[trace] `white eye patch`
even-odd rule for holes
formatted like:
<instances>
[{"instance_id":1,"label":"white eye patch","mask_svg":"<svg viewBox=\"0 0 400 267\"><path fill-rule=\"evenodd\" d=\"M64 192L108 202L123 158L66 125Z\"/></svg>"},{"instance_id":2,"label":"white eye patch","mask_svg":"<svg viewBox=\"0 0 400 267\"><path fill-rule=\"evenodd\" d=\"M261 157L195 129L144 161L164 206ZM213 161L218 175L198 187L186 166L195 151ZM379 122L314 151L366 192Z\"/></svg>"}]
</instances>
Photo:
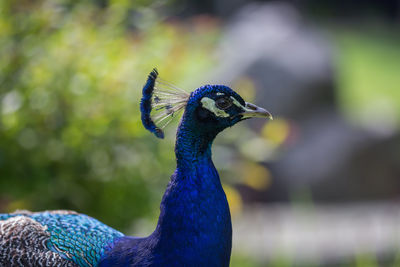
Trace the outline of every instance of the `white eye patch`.
<instances>
[{"instance_id":1,"label":"white eye patch","mask_svg":"<svg viewBox=\"0 0 400 267\"><path fill-rule=\"evenodd\" d=\"M232 100L234 105L235 105L240 108L244 108L243 105L240 104L234 97L230 96L230 97Z\"/></svg>"},{"instance_id":2,"label":"white eye patch","mask_svg":"<svg viewBox=\"0 0 400 267\"><path fill-rule=\"evenodd\" d=\"M215 101L212 99L207 97L203 97L201 100L201 101L203 108L204 108L210 111L218 117L229 117L230 115L223 110L220 109L216 107Z\"/></svg>"}]
</instances>

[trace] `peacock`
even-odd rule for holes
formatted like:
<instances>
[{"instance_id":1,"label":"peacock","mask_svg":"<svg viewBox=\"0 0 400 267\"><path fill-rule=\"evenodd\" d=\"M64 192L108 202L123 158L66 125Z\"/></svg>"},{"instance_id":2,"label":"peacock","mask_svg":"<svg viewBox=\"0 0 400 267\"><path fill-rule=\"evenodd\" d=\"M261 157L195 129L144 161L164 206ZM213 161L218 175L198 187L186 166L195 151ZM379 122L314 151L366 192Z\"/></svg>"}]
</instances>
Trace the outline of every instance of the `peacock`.
<instances>
[{"instance_id":1,"label":"peacock","mask_svg":"<svg viewBox=\"0 0 400 267\"><path fill-rule=\"evenodd\" d=\"M161 202L159 219L155 231L147 237L134 237L128 236L86 215L64 210L39 212L21 211L0 215L0 266L211 266L229 266L231 252L232 234L231 218L227 199L221 184L219 176L211 158L211 146L218 133L240 121L254 117L273 119L268 111L253 104L245 102L240 95L227 86L221 85L205 85L189 93L159 78L157 70L153 69L149 75L143 89L140 106L142 122L145 128L160 138L164 137L164 127L182 110L183 112L177 132L175 150L177 167L172 175Z\"/></svg>"}]
</instances>

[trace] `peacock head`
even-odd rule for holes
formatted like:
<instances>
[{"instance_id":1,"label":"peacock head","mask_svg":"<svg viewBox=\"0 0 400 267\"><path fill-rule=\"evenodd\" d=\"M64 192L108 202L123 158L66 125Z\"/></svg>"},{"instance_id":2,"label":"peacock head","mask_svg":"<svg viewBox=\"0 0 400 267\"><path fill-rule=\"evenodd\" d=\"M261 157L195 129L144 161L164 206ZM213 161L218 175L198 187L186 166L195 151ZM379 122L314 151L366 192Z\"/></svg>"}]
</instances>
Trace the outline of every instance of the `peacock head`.
<instances>
[{"instance_id":1,"label":"peacock head","mask_svg":"<svg viewBox=\"0 0 400 267\"><path fill-rule=\"evenodd\" d=\"M206 85L197 89L190 94L158 78L158 73L156 69L152 70L143 89L143 96L141 102L141 107L142 121L145 128L154 133L157 137L162 138L164 137L163 129L179 111L185 110L182 121L190 125L198 132L208 133L214 135L225 129L234 125L240 121L251 118L256 117L272 119L272 115L266 110L253 104L244 101L242 97L230 88L223 85Z\"/></svg>"},{"instance_id":2,"label":"peacock head","mask_svg":"<svg viewBox=\"0 0 400 267\"><path fill-rule=\"evenodd\" d=\"M186 106L185 115L198 126L199 130L206 131L212 133L217 133L235 124L240 121L254 117L268 118L272 118L271 114L266 110L255 105L244 101L242 97L230 88L223 85L206 85L197 89L191 93Z\"/></svg>"}]
</instances>

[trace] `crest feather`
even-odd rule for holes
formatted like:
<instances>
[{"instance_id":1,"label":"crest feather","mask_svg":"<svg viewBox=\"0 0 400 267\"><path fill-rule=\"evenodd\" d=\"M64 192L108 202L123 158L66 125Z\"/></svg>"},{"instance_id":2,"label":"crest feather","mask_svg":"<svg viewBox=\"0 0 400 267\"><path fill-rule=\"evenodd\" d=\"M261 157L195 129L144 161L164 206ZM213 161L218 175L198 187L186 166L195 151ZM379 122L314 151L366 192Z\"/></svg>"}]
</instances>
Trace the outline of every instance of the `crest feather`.
<instances>
[{"instance_id":1,"label":"crest feather","mask_svg":"<svg viewBox=\"0 0 400 267\"><path fill-rule=\"evenodd\" d=\"M190 95L189 93L170 83L163 80L158 77L158 71L154 68L149 75L146 83L143 88L143 93L140 106L142 123L146 129L153 133L159 138L163 138L164 136L163 129L169 124L179 111L181 111L185 107Z\"/></svg>"}]
</instances>

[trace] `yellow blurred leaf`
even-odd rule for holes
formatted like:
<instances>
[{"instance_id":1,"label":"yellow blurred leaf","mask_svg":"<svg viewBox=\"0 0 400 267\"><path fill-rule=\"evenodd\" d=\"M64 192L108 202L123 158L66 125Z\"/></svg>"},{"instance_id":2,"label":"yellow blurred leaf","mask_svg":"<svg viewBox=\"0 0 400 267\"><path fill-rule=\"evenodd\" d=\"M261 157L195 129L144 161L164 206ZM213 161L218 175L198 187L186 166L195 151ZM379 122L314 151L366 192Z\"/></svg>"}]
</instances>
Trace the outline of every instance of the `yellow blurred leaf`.
<instances>
[{"instance_id":1,"label":"yellow blurred leaf","mask_svg":"<svg viewBox=\"0 0 400 267\"><path fill-rule=\"evenodd\" d=\"M282 119L278 118L265 124L262 130L262 136L266 139L272 142L277 145L279 145L283 143L288 137L290 132L290 126L287 120Z\"/></svg>"},{"instance_id":2,"label":"yellow blurred leaf","mask_svg":"<svg viewBox=\"0 0 400 267\"><path fill-rule=\"evenodd\" d=\"M226 194L232 216L236 216L240 214L242 212L242 208L243 204L242 199L240 195L236 189L226 184L223 184L223 188Z\"/></svg>"},{"instance_id":3,"label":"yellow blurred leaf","mask_svg":"<svg viewBox=\"0 0 400 267\"><path fill-rule=\"evenodd\" d=\"M263 190L267 188L268 188L271 183L271 175L268 169L265 167L259 164L253 163L246 163L246 164L242 169L242 175L244 178L244 183L248 186L254 189L259 190Z\"/></svg>"}]
</instances>

